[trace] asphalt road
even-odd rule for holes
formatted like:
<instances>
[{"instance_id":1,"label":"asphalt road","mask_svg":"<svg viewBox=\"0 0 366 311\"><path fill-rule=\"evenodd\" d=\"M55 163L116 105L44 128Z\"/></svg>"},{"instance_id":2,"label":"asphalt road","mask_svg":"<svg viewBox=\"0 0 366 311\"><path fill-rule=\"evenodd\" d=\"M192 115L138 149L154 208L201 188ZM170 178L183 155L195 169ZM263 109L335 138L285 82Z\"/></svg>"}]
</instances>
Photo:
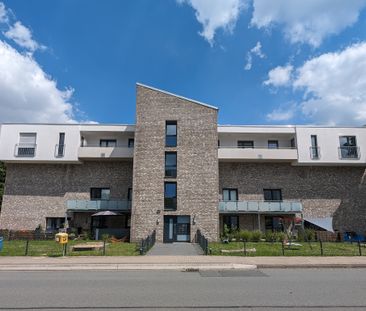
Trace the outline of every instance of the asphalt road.
<instances>
[{"instance_id":1,"label":"asphalt road","mask_svg":"<svg viewBox=\"0 0 366 311\"><path fill-rule=\"evenodd\" d=\"M88 271L52 272L0 272L0 310L31 310L35 309L50 310L119 310L123 309L144 310L300 310L366 310L366 269L263 269L265 270L237 271L178 272L174 271L132 271L110 272L102 271L92 272Z\"/></svg>"}]
</instances>

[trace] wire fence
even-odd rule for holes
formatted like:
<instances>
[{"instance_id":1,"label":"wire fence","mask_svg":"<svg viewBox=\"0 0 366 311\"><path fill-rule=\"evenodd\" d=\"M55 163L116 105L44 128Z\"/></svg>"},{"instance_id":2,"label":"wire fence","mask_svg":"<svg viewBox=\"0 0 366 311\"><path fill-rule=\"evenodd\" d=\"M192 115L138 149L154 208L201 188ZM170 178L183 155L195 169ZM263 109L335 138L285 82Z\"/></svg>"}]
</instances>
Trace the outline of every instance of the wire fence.
<instances>
[{"instance_id":1,"label":"wire fence","mask_svg":"<svg viewBox=\"0 0 366 311\"><path fill-rule=\"evenodd\" d=\"M155 230L146 238L141 240L140 247L139 249L140 255L144 255L145 254L154 246L156 239L156 232Z\"/></svg>"},{"instance_id":2,"label":"wire fence","mask_svg":"<svg viewBox=\"0 0 366 311\"><path fill-rule=\"evenodd\" d=\"M196 239L196 244L197 242L202 249L204 254L207 255L209 254L209 246L208 239L202 234L200 230L197 230Z\"/></svg>"}]
</instances>

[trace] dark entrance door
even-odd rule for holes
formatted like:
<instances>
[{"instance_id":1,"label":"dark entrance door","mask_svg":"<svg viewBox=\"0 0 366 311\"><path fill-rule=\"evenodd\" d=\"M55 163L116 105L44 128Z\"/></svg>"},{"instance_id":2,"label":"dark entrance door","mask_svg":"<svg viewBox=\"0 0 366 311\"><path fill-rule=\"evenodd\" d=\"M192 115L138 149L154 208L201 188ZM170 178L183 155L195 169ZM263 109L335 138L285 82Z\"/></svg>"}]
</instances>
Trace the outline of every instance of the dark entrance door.
<instances>
[{"instance_id":1,"label":"dark entrance door","mask_svg":"<svg viewBox=\"0 0 366 311\"><path fill-rule=\"evenodd\" d=\"M181 242L189 242L190 240L190 216L164 216L164 234L163 239L164 243Z\"/></svg>"}]
</instances>

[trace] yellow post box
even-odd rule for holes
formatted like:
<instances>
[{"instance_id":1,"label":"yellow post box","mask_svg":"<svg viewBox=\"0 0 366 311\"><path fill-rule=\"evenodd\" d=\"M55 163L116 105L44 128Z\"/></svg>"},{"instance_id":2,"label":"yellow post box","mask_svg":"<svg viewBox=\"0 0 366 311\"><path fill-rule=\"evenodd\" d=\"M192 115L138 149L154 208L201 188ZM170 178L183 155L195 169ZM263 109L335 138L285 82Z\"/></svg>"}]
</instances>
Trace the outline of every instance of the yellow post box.
<instances>
[{"instance_id":1,"label":"yellow post box","mask_svg":"<svg viewBox=\"0 0 366 311\"><path fill-rule=\"evenodd\" d=\"M67 244L68 242L68 234L66 233L57 233L55 236L55 241L61 244Z\"/></svg>"}]
</instances>

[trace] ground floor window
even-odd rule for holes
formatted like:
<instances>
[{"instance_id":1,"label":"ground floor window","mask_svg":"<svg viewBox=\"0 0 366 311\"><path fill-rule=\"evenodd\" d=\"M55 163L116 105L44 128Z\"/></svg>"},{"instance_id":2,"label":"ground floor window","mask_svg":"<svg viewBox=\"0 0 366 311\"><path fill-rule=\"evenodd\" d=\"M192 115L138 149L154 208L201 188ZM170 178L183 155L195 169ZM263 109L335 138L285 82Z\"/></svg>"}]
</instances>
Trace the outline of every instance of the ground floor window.
<instances>
[{"instance_id":1,"label":"ground floor window","mask_svg":"<svg viewBox=\"0 0 366 311\"><path fill-rule=\"evenodd\" d=\"M61 229L59 228L64 228L65 220L65 218L63 217L50 217L46 218L46 231L55 231Z\"/></svg>"},{"instance_id":2,"label":"ground floor window","mask_svg":"<svg viewBox=\"0 0 366 311\"><path fill-rule=\"evenodd\" d=\"M265 218L265 230L268 231L284 231L284 227L283 220L281 217L267 216Z\"/></svg>"},{"instance_id":3,"label":"ground floor window","mask_svg":"<svg viewBox=\"0 0 366 311\"><path fill-rule=\"evenodd\" d=\"M229 215L228 216L224 216L223 220L224 224L225 227L225 225L227 226L229 230L234 231L239 230L239 216L235 216Z\"/></svg>"}]
</instances>

